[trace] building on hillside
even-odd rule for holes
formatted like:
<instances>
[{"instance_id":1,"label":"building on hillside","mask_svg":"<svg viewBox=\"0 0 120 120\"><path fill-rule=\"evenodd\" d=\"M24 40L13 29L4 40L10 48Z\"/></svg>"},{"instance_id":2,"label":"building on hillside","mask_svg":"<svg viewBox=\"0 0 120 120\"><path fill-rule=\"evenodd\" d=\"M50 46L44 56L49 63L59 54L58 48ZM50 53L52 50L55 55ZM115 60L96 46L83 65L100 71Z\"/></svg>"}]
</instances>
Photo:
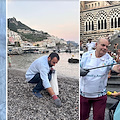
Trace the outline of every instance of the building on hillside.
<instances>
[{"instance_id":1,"label":"building on hillside","mask_svg":"<svg viewBox=\"0 0 120 120\"><path fill-rule=\"evenodd\" d=\"M95 41L99 38L101 37L105 37L112 36L116 31L120 31L120 1L80 1L80 40L86 43L89 38L93 39L93 41Z\"/></svg>"},{"instance_id":2,"label":"building on hillside","mask_svg":"<svg viewBox=\"0 0 120 120\"><path fill-rule=\"evenodd\" d=\"M31 46L32 46L32 43L31 43L27 41L23 41L21 37L18 33L13 31L9 29L7 29L8 45L11 46L11 45L17 47Z\"/></svg>"},{"instance_id":3,"label":"building on hillside","mask_svg":"<svg viewBox=\"0 0 120 120\"><path fill-rule=\"evenodd\" d=\"M8 33L7 31L8 43L8 45L12 45L17 46L19 43L19 47L20 45L22 41L22 40L19 34L15 32L10 30L11 29L7 29Z\"/></svg>"},{"instance_id":4,"label":"building on hillside","mask_svg":"<svg viewBox=\"0 0 120 120\"><path fill-rule=\"evenodd\" d=\"M30 30L21 29L17 29L18 32L27 34L31 34L34 33Z\"/></svg>"}]
</instances>

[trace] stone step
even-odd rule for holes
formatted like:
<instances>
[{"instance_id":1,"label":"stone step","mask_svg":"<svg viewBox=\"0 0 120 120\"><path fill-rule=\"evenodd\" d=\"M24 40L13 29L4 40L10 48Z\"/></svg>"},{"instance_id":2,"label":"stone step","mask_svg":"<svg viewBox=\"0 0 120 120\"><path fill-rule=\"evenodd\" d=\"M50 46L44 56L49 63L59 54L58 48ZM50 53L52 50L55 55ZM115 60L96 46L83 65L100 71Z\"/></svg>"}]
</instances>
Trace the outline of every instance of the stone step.
<instances>
[{"instance_id":1,"label":"stone step","mask_svg":"<svg viewBox=\"0 0 120 120\"><path fill-rule=\"evenodd\" d=\"M114 75L112 75L109 79L108 77L108 81L113 81L120 80L120 76Z\"/></svg>"},{"instance_id":2,"label":"stone step","mask_svg":"<svg viewBox=\"0 0 120 120\"><path fill-rule=\"evenodd\" d=\"M113 88L112 86L111 88L107 86L107 91L115 92L114 91L120 92L120 87L116 88L116 87Z\"/></svg>"},{"instance_id":3,"label":"stone step","mask_svg":"<svg viewBox=\"0 0 120 120\"><path fill-rule=\"evenodd\" d=\"M120 87L120 75L119 77L117 76L118 77L113 76L115 77L112 76L109 80L108 78L107 87L108 87L112 88L111 87L115 88L116 86L116 88Z\"/></svg>"},{"instance_id":4,"label":"stone step","mask_svg":"<svg viewBox=\"0 0 120 120\"><path fill-rule=\"evenodd\" d=\"M120 76L118 75L111 75L110 79L114 78L112 79L118 79L119 78L120 80Z\"/></svg>"},{"instance_id":5,"label":"stone step","mask_svg":"<svg viewBox=\"0 0 120 120\"><path fill-rule=\"evenodd\" d=\"M118 80L108 80L107 85L118 85L120 88L120 79Z\"/></svg>"},{"instance_id":6,"label":"stone step","mask_svg":"<svg viewBox=\"0 0 120 120\"><path fill-rule=\"evenodd\" d=\"M120 85L110 84L106 86L108 87L107 88L111 89L114 88L117 90L120 88Z\"/></svg>"}]
</instances>

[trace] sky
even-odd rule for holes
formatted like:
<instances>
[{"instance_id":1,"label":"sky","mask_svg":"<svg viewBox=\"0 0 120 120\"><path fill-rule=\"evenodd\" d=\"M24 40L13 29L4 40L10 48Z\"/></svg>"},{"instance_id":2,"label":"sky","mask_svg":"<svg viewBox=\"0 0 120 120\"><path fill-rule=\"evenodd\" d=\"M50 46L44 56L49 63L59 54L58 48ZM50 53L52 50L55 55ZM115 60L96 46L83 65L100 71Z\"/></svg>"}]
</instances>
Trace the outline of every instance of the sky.
<instances>
[{"instance_id":1,"label":"sky","mask_svg":"<svg viewBox=\"0 0 120 120\"><path fill-rule=\"evenodd\" d=\"M35 30L47 32L48 34L53 35L61 39L61 38L67 41L74 41L78 43L79 43L79 24L80 20L79 15L80 11L79 6L79 0L8 0L7 3L7 18L12 18L14 17L18 20L16 21L20 21L24 24Z\"/></svg>"}]
</instances>

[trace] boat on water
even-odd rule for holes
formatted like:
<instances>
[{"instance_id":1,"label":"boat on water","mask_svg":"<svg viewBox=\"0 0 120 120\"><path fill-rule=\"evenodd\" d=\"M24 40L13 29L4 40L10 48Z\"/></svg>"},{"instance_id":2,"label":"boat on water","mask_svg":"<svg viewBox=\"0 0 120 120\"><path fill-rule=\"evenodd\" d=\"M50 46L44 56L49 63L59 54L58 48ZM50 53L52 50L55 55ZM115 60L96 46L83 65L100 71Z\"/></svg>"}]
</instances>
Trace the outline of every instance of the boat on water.
<instances>
[{"instance_id":1,"label":"boat on water","mask_svg":"<svg viewBox=\"0 0 120 120\"><path fill-rule=\"evenodd\" d=\"M68 62L71 63L79 63L79 59L75 58L73 58L74 56L73 54L72 57L68 59Z\"/></svg>"},{"instance_id":2,"label":"boat on water","mask_svg":"<svg viewBox=\"0 0 120 120\"><path fill-rule=\"evenodd\" d=\"M79 59L69 58L68 61L70 63L79 63Z\"/></svg>"},{"instance_id":3,"label":"boat on water","mask_svg":"<svg viewBox=\"0 0 120 120\"><path fill-rule=\"evenodd\" d=\"M23 53L23 49L22 51L21 47L14 47L10 46L12 47L8 47L8 54L11 55L19 55Z\"/></svg>"}]
</instances>

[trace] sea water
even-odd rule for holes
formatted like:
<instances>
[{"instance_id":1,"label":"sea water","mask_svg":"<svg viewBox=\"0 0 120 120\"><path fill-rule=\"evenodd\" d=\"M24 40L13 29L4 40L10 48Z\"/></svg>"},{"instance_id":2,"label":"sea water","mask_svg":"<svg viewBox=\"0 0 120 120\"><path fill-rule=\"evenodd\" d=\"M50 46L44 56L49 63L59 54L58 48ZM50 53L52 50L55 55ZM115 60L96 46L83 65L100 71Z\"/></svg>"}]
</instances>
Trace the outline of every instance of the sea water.
<instances>
[{"instance_id":1,"label":"sea water","mask_svg":"<svg viewBox=\"0 0 120 120\"><path fill-rule=\"evenodd\" d=\"M59 53L60 59L60 60L55 66L55 68L57 71L58 76L64 77L68 77L76 79L79 79L79 63L70 63L69 64L68 59L72 57L72 58L79 59L79 53ZM27 70L32 62L38 58L44 55L49 55L49 53L47 54L33 54L27 53L29 54L15 55L11 55L12 68L11 66L11 68L19 69L24 71L28 71Z\"/></svg>"}]
</instances>

